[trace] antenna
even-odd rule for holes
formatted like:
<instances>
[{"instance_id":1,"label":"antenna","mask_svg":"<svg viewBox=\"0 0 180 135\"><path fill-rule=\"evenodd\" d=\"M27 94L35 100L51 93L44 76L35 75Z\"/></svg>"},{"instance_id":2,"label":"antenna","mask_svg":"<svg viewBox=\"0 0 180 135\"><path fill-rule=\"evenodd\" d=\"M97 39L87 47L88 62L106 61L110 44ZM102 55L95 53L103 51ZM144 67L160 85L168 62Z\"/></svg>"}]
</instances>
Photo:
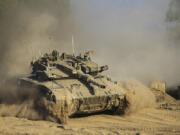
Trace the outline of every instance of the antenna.
<instances>
[{"instance_id":1,"label":"antenna","mask_svg":"<svg viewBox=\"0 0 180 135\"><path fill-rule=\"evenodd\" d=\"M74 40L74 36L72 34L72 48L73 54L75 57L75 51Z\"/></svg>"}]
</instances>

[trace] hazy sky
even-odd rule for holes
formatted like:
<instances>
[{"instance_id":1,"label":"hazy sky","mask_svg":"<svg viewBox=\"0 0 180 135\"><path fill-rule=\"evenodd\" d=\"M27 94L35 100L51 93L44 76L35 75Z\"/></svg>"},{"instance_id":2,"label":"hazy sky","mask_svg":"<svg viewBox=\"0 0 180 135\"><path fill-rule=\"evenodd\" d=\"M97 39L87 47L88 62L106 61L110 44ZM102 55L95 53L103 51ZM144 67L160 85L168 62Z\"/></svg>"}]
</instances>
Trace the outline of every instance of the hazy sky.
<instances>
[{"instance_id":1,"label":"hazy sky","mask_svg":"<svg viewBox=\"0 0 180 135\"><path fill-rule=\"evenodd\" d=\"M74 19L76 27L74 31L75 40L77 51L91 50L91 49L96 51L96 57L100 63L107 63L110 67L110 71L113 76L120 78L133 77L142 80L163 80L172 83L178 80L176 77L179 75L177 69L179 62L178 62L174 52L176 50L170 50L168 38L167 33L167 23L165 22L166 16L169 7L170 0L72 0L73 14ZM171 64L171 69L167 67Z\"/></svg>"},{"instance_id":2,"label":"hazy sky","mask_svg":"<svg viewBox=\"0 0 180 135\"><path fill-rule=\"evenodd\" d=\"M148 35L149 34L153 35L163 31L166 29L165 22L164 22L166 14L168 8L169 0L74 0L73 2L72 0L73 6L74 8L73 13L75 17L77 28L79 32L80 33L85 36L87 33L87 37L92 38L96 38L92 36L94 36L94 32L96 31L96 37L106 37L110 35L116 35L122 36L127 33L134 30L138 33ZM123 35L119 35L120 31L124 31ZM111 37L111 40L118 39L115 37ZM83 38L80 35L81 39Z\"/></svg>"}]
</instances>

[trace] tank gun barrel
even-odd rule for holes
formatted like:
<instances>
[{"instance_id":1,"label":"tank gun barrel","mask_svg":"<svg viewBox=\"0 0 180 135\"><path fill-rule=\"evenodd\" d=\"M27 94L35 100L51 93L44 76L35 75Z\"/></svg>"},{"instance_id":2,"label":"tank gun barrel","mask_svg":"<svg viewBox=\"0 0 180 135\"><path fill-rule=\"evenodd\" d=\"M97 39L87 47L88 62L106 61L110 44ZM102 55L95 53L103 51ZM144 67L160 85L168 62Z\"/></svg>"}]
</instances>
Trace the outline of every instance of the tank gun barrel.
<instances>
[{"instance_id":1,"label":"tank gun barrel","mask_svg":"<svg viewBox=\"0 0 180 135\"><path fill-rule=\"evenodd\" d=\"M106 88L106 86L101 84L100 84L93 80L90 80L90 84L91 83L101 88Z\"/></svg>"},{"instance_id":2,"label":"tank gun barrel","mask_svg":"<svg viewBox=\"0 0 180 135\"><path fill-rule=\"evenodd\" d=\"M30 77L35 77L37 75L35 74L20 74L15 77L19 78Z\"/></svg>"},{"instance_id":3,"label":"tank gun barrel","mask_svg":"<svg viewBox=\"0 0 180 135\"><path fill-rule=\"evenodd\" d=\"M75 69L70 66L66 65L67 64L59 63L61 64L57 64L56 63L57 67L62 68L67 71L67 72L73 76L77 77L79 79L83 80L89 84L91 83L101 88L105 88L105 85L100 84L94 80L92 76L88 74L84 74L82 71L78 70Z\"/></svg>"},{"instance_id":4,"label":"tank gun barrel","mask_svg":"<svg viewBox=\"0 0 180 135\"><path fill-rule=\"evenodd\" d=\"M106 86L99 83L95 81L91 75L85 74L79 71L77 72L77 76L80 80L81 79L87 82L87 83L91 83L101 88L106 88Z\"/></svg>"}]
</instances>

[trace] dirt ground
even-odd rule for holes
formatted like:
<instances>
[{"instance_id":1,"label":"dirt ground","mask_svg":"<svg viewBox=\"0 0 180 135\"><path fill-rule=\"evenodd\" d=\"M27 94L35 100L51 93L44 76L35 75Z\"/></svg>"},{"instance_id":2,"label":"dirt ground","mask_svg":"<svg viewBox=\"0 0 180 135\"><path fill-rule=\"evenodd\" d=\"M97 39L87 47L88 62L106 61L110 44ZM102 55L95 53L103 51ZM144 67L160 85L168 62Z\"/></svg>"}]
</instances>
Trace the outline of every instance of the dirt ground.
<instances>
[{"instance_id":1,"label":"dirt ground","mask_svg":"<svg viewBox=\"0 0 180 135\"><path fill-rule=\"evenodd\" d=\"M66 125L61 125L56 123L45 121L33 121L25 119L12 117L0 117L0 135L180 135L180 111L167 110L163 109L144 109L134 114L123 116L114 116L106 114L101 114L83 117L77 118L71 118Z\"/></svg>"},{"instance_id":2,"label":"dirt ground","mask_svg":"<svg viewBox=\"0 0 180 135\"><path fill-rule=\"evenodd\" d=\"M180 101L173 98L164 92L156 89L152 89L152 92L155 97L156 101L155 106L149 107L151 105L145 106L150 108L143 109L136 106L137 110L120 116L118 115L112 115L105 113L98 114L80 117L72 118L69 119L67 124L59 124L54 122L44 121L41 120L37 121L29 120L24 118L8 117L0 117L0 135L180 135ZM137 100L139 101L133 100L132 106L138 105L142 105L146 100L142 97L137 97L138 91L134 91L137 93L131 97L134 97L143 100ZM8 109L8 106L5 108L13 113L11 109ZM154 103L152 102L146 102L146 104ZM134 102L138 103L141 102L141 104L134 104ZM148 94L142 96L150 96L148 92ZM151 99L147 98L147 101ZM141 88L140 86L136 88ZM140 91L141 93L144 91ZM130 87L133 88L135 87Z\"/></svg>"}]
</instances>

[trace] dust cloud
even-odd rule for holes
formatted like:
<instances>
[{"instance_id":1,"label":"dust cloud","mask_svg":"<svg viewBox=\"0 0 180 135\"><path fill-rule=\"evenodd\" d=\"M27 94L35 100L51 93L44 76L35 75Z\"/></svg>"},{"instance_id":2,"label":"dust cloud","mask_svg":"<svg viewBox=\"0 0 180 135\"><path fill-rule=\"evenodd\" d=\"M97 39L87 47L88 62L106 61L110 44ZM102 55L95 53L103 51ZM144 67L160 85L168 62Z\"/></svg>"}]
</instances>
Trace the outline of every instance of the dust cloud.
<instances>
[{"instance_id":1,"label":"dust cloud","mask_svg":"<svg viewBox=\"0 0 180 135\"><path fill-rule=\"evenodd\" d=\"M7 0L0 0L0 63L1 61L0 72L1 79L0 86L0 116L12 116L23 117L35 120L39 119L43 119L55 121L60 121L60 119L53 115L52 109L53 107L53 103L47 101L46 99L42 98L41 94L35 89L31 88L18 88L16 80L19 76L21 77L31 72L30 65L30 61L40 56L43 52L48 52L53 49L57 49L61 51L62 48L68 51L69 47L67 42L71 42L71 38L72 32L72 22L70 16L71 11L70 8L70 0L55 0L51 1L47 0L29 0L31 1L23 0L15 0L11 1Z\"/></svg>"},{"instance_id":2,"label":"dust cloud","mask_svg":"<svg viewBox=\"0 0 180 135\"><path fill-rule=\"evenodd\" d=\"M121 82L121 87L126 90L126 99L128 103L127 102L127 107L125 111L125 114L131 114L142 110L143 109L147 108L151 108L155 107L156 103L155 105L155 97L151 90L140 82L136 80L131 80L127 81Z\"/></svg>"},{"instance_id":3,"label":"dust cloud","mask_svg":"<svg viewBox=\"0 0 180 135\"><path fill-rule=\"evenodd\" d=\"M66 123L67 121L67 114L69 113L64 113L68 111L65 107L67 105L64 103L58 106L58 115L55 109L55 103L47 100L44 94L39 91L38 89L31 87L26 87L26 88L17 86L18 80L15 79L17 78L12 78L1 82L0 87L1 85L0 94L0 116L12 116L20 118L26 118L30 120L46 120L61 123Z\"/></svg>"},{"instance_id":4,"label":"dust cloud","mask_svg":"<svg viewBox=\"0 0 180 135\"><path fill-rule=\"evenodd\" d=\"M34 102L38 101L38 98L40 98L36 95L39 95L38 91L32 88L19 88L17 84L18 84L18 81L15 81L15 79L9 79L4 81L2 81L0 87L1 85L0 103L0 116L11 116L24 117L30 119L42 119L42 118L35 109L34 106Z\"/></svg>"},{"instance_id":5,"label":"dust cloud","mask_svg":"<svg viewBox=\"0 0 180 135\"><path fill-rule=\"evenodd\" d=\"M5 76L28 73L29 69L29 64L32 59L41 55L41 53L46 52L55 48L61 50L61 48L66 49L67 41L71 42L71 36L69 38L68 35L71 35L71 29L72 25L71 26L70 11L70 5L69 0L56 0L52 1L46 0L39 0L38 2L35 0L28 1L24 0L16 0L12 1L6 0L0 0L0 20L1 18L0 27L0 54L1 68L0 66L1 75L6 74Z\"/></svg>"}]
</instances>

